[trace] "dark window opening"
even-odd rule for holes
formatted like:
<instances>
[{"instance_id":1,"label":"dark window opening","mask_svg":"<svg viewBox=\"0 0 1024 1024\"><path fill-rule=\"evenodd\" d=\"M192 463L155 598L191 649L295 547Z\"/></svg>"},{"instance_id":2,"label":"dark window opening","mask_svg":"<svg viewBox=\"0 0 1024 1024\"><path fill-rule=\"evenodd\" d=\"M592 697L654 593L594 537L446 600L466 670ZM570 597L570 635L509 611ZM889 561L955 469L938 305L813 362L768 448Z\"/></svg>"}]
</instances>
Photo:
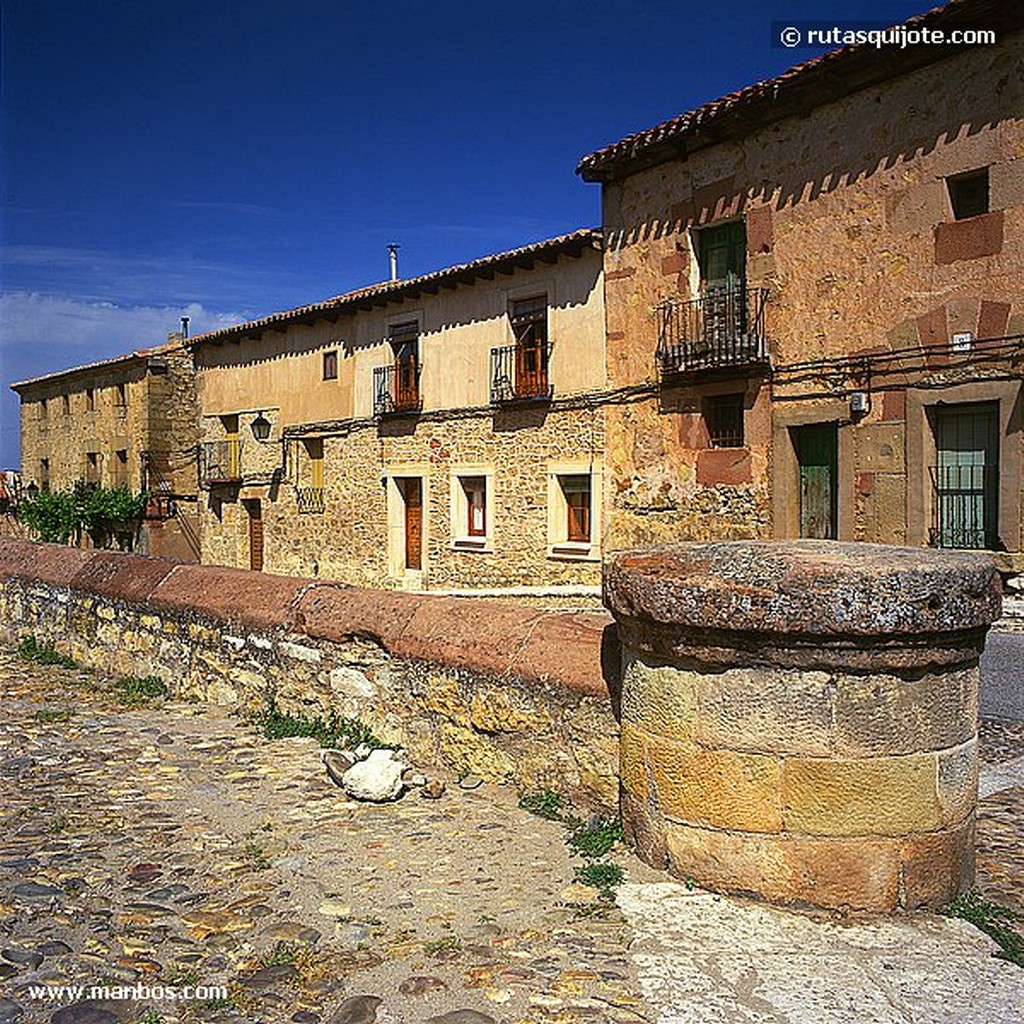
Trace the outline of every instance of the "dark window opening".
<instances>
[{"instance_id":1,"label":"dark window opening","mask_svg":"<svg viewBox=\"0 0 1024 1024\"><path fill-rule=\"evenodd\" d=\"M338 379L338 354L337 350L332 350L323 353L323 367L322 376L325 381Z\"/></svg>"},{"instance_id":2,"label":"dark window opening","mask_svg":"<svg viewBox=\"0 0 1024 1024\"><path fill-rule=\"evenodd\" d=\"M954 217L958 221L989 212L989 175L987 167L980 170L947 178L946 182Z\"/></svg>"},{"instance_id":3,"label":"dark window opening","mask_svg":"<svg viewBox=\"0 0 1024 1024\"><path fill-rule=\"evenodd\" d=\"M744 446L744 394L738 393L710 397L705 400L704 414L711 447L736 448Z\"/></svg>"}]
</instances>

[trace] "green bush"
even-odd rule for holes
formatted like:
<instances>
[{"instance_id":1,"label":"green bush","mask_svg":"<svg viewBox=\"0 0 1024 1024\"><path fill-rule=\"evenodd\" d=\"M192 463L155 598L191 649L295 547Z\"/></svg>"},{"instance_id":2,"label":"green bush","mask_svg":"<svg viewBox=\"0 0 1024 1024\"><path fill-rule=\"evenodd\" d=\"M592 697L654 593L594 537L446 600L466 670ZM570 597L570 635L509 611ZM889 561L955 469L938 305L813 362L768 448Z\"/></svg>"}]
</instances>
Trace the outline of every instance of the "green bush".
<instances>
[{"instance_id":1,"label":"green bush","mask_svg":"<svg viewBox=\"0 0 1024 1024\"><path fill-rule=\"evenodd\" d=\"M42 492L34 498L22 498L17 507L17 515L41 541L76 545L84 534L88 535L96 547L110 547L116 542L121 548L130 548L139 522L144 514L147 498L146 493L133 493L128 487L106 488L80 481L68 490Z\"/></svg>"}]
</instances>

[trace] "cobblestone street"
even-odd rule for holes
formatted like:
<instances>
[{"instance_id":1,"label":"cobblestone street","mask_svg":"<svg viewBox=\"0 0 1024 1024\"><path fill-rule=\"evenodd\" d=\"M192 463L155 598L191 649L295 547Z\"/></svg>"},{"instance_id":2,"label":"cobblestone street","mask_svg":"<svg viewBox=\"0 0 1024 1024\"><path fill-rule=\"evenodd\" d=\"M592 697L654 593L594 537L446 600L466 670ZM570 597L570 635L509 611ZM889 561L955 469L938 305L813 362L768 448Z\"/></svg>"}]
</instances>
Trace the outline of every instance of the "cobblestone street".
<instances>
[{"instance_id":1,"label":"cobblestone street","mask_svg":"<svg viewBox=\"0 0 1024 1024\"><path fill-rule=\"evenodd\" d=\"M0 728L2 787L0 931L4 946L26 951L22 960L0 964L4 995L24 1008L24 1021L47 1021L59 1007L28 999L26 983L229 985L229 1004L79 1007L53 1017L55 1023L146 1020L323 1020L347 1024L376 1019L415 1022L450 1010L476 1010L457 1019L465 1024L500 1019L636 1021L644 1016L626 956L627 930L617 909L586 917L560 904L590 898L591 890L573 888L573 867L560 826L519 810L514 790L487 786L466 792L449 778L447 795L434 802L409 793L401 802L380 806L350 803L325 774L313 739L265 740L231 718L185 703L144 710L121 710L89 674L25 664L4 653L5 718ZM0 1001L0 1022L15 1019L10 1003Z\"/></svg>"},{"instance_id":2,"label":"cobblestone street","mask_svg":"<svg viewBox=\"0 0 1024 1024\"><path fill-rule=\"evenodd\" d=\"M552 1022L704 1020L645 1005L631 948L637 929L620 909L594 903L594 890L576 885L562 826L521 811L511 787L464 789L451 777L440 801L409 793L399 802L380 806L350 803L325 774L313 739L266 740L232 717L199 706L172 702L142 709L120 706L102 677L69 669L34 666L5 651L0 658L5 713L0 728L0 1024L210 1021L292 1021L301 1024ZM985 895L1023 910L1020 781L983 801L979 887ZM30 985L227 985L227 998L127 1002L84 1000L64 992L40 999ZM1024 729L986 724L986 764L1008 762L1024 754ZM616 855L632 884L663 880L621 849ZM728 1015L721 1020L777 1019Z\"/></svg>"}]
</instances>

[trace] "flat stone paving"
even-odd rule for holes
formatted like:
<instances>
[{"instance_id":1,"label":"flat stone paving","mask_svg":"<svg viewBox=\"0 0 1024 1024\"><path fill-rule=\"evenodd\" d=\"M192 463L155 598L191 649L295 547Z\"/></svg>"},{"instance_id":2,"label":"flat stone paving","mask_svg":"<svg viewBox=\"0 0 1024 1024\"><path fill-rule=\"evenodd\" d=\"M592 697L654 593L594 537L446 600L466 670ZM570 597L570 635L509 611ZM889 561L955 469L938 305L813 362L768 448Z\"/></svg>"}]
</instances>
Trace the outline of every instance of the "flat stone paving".
<instances>
[{"instance_id":1,"label":"flat stone paving","mask_svg":"<svg viewBox=\"0 0 1024 1024\"><path fill-rule=\"evenodd\" d=\"M0 651L0 1024L103 1024L252 1021L339 1024L568 1024L572 1022L851 1021L1024 1021L1024 971L991 957L992 942L965 923L920 914L892 922L849 922L825 915L798 914L685 889L618 850L629 881L616 908L595 904L593 891L576 885L562 827L522 811L508 786L462 790L452 777L440 801L411 795L382 807L350 802L326 776L313 740L265 740L224 712L176 702L140 709L121 708L97 675L31 664ZM1014 773L984 801L979 826L979 886L985 895L1024 910L1024 784ZM88 1000L64 991L41 999L29 986L228 985L228 1000ZM988 769L1024 756L1024 726L986 723L982 751ZM984 1016L962 1016L958 1008L970 994Z\"/></svg>"}]
</instances>

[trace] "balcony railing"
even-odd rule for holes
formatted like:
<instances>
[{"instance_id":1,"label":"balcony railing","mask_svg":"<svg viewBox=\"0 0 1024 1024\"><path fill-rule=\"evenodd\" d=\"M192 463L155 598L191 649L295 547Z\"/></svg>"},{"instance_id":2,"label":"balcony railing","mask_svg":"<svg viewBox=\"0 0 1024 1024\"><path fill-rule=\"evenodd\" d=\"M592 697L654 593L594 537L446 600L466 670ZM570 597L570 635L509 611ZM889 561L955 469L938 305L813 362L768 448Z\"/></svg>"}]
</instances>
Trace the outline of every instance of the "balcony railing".
<instances>
[{"instance_id":1,"label":"balcony railing","mask_svg":"<svg viewBox=\"0 0 1024 1024\"><path fill-rule=\"evenodd\" d=\"M737 286L710 291L701 297L689 301L669 300L658 307L659 318L658 367L663 377L705 369L753 366L769 362L765 323L766 289Z\"/></svg>"},{"instance_id":2,"label":"balcony railing","mask_svg":"<svg viewBox=\"0 0 1024 1024\"><path fill-rule=\"evenodd\" d=\"M946 548L981 549L994 549L997 539L998 465L949 465L929 467L933 486L933 524L931 541L934 546Z\"/></svg>"},{"instance_id":3,"label":"balcony railing","mask_svg":"<svg viewBox=\"0 0 1024 1024\"><path fill-rule=\"evenodd\" d=\"M316 514L323 513L325 509L324 487L295 487L295 493L297 509L300 514Z\"/></svg>"},{"instance_id":4,"label":"balcony railing","mask_svg":"<svg viewBox=\"0 0 1024 1024\"><path fill-rule=\"evenodd\" d=\"M420 368L418 364L410 362L403 362L375 368L373 377L374 415L378 417L394 414L408 414L420 412L422 406L422 397L420 391Z\"/></svg>"},{"instance_id":5,"label":"balcony railing","mask_svg":"<svg viewBox=\"0 0 1024 1024\"><path fill-rule=\"evenodd\" d=\"M241 439L233 438L228 440L205 442L200 445L200 484L206 486L239 482L242 477L241 448Z\"/></svg>"},{"instance_id":6,"label":"balcony railing","mask_svg":"<svg viewBox=\"0 0 1024 1024\"><path fill-rule=\"evenodd\" d=\"M554 391L549 379L550 343L527 343L491 349L491 375L490 398L492 405L511 402L550 399Z\"/></svg>"}]
</instances>

